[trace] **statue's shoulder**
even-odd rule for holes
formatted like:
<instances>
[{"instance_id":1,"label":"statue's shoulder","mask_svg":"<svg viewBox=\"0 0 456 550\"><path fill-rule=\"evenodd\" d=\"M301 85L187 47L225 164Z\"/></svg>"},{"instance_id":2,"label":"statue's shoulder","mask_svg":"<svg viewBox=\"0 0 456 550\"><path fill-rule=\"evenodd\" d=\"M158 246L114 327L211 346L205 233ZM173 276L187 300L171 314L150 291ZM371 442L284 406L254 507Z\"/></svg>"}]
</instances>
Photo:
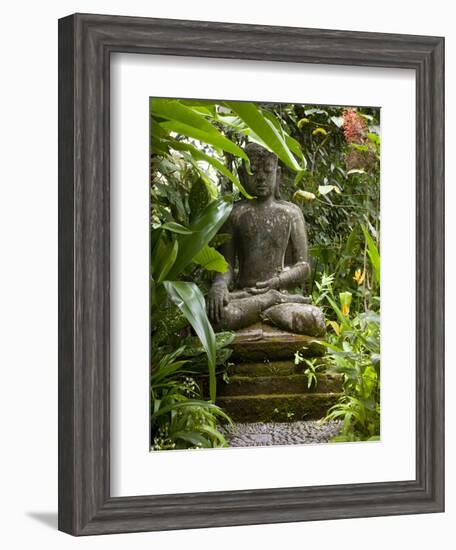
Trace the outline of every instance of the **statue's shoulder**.
<instances>
[{"instance_id":1,"label":"statue's shoulder","mask_svg":"<svg viewBox=\"0 0 456 550\"><path fill-rule=\"evenodd\" d=\"M283 200L278 200L277 202L283 210L284 209L290 216L295 217L302 218L303 214L301 208L297 205L291 202Z\"/></svg>"},{"instance_id":2,"label":"statue's shoulder","mask_svg":"<svg viewBox=\"0 0 456 550\"><path fill-rule=\"evenodd\" d=\"M242 201L235 202L233 206L233 208L230 215L230 220L235 221L246 211L250 208L250 205L245 201L240 200Z\"/></svg>"}]
</instances>

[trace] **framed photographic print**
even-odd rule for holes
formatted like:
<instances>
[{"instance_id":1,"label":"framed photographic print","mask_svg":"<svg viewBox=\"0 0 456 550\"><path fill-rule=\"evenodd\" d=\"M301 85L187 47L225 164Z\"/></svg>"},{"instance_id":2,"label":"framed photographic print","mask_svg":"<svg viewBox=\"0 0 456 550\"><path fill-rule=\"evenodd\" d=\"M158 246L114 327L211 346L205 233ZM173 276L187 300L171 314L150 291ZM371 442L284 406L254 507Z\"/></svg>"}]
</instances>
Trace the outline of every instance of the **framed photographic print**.
<instances>
[{"instance_id":1,"label":"framed photographic print","mask_svg":"<svg viewBox=\"0 0 456 550\"><path fill-rule=\"evenodd\" d=\"M443 511L444 466L443 461L443 308L444 59L443 38L78 14L59 20L59 529L74 535L129 532Z\"/></svg>"}]
</instances>

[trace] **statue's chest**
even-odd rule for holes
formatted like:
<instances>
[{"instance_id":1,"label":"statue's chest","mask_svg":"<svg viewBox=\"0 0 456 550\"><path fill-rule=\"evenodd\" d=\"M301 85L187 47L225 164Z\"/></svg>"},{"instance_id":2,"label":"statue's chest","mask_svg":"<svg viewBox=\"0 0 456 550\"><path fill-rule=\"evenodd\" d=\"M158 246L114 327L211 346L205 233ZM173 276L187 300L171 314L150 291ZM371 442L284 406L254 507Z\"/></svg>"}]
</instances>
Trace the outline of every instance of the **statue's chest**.
<instances>
[{"instance_id":1,"label":"statue's chest","mask_svg":"<svg viewBox=\"0 0 456 550\"><path fill-rule=\"evenodd\" d=\"M286 248L288 242L290 231L289 219L281 213L277 214L271 212L261 215L261 213L252 212L248 215L243 216L239 227L241 239L245 245L252 245L264 251Z\"/></svg>"}]
</instances>

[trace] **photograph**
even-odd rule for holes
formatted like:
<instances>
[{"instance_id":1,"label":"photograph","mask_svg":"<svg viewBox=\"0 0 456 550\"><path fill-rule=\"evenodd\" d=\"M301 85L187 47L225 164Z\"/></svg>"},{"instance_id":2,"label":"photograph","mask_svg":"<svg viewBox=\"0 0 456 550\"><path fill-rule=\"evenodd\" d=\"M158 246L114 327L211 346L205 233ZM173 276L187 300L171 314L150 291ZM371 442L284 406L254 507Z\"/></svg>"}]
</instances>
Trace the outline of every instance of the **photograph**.
<instances>
[{"instance_id":1,"label":"photograph","mask_svg":"<svg viewBox=\"0 0 456 550\"><path fill-rule=\"evenodd\" d=\"M381 110L379 106L330 105L149 97L150 160L150 451L376 441L381 440L380 295L381 208L380 204Z\"/></svg>"}]
</instances>

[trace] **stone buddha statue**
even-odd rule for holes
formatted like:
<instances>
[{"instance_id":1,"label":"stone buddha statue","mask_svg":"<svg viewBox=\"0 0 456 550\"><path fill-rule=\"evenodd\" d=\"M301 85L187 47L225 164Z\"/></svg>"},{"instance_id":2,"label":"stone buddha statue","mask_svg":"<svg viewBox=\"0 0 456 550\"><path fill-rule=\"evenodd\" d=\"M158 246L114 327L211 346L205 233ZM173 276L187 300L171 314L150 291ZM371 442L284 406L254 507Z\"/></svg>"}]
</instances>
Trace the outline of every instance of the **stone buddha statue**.
<instances>
[{"instance_id":1,"label":"stone buddha statue","mask_svg":"<svg viewBox=\"0 0 456 550\"><path fill-rule=\"evenodd\" d=\"M241 175L244 186L253 199L245 199L236 203L220 233L228 233L231 237L220 249L229 265L226 273L218 273L208 293L207 302L208 314L216 329L240 330L259 322L279 327L283 331L315 337L324 336L325 324L322 311L311 303L311 298L294 291L304 284L310 273L308 258L308 246L305 222L301 209L292 203L281 200L279 195L278 166L277 156L256 143L250 143L244 148L250 160L251 174L242 168Z\"/></svg>"}]
</instances>

